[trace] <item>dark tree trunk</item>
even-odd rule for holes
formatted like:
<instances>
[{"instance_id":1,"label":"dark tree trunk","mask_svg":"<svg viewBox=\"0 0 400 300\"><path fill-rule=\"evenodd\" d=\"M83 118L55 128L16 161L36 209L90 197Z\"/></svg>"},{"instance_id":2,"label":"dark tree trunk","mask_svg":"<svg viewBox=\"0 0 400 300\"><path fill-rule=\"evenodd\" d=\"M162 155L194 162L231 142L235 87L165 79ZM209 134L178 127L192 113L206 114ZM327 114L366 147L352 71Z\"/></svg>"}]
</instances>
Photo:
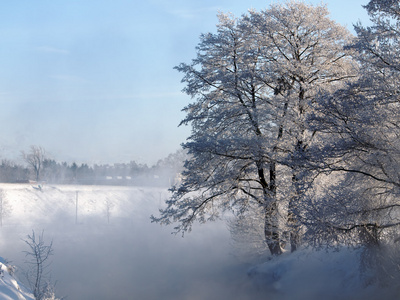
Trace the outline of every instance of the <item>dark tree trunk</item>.
<instances>
[{"instance_id":1,"label":"dark tree trunk","mask_svg":"<svg viewBox=\"0 0 400 300\"><path fill-rule=\"evenodd\" d=\"M301 243L300 225L297 216L297 210L296 206L300 200L300 194L301 192L299 186L298 179L296 175L296 171L297 170L293 169L292 182L294 189L294 195L290 198L288 208L288 213L287 222L289 229L289 236L290 240L291 252L296 251L299 247Z\"/></svg>"},{"instance_id":2,"label":"dark tree trunk","mask_svg":"<svg viewBox=\"0 0 400 300\"><path fill-rule=\"evenodd\" d=\"M264 231L266 242L272 255L279 255L283 253L281 245L281 241L280 234L278 226L277 210L276 187L276 163L272 162L269 168L269 184L268 188L264 188L265 210L265 218Z\"/></svg>"}]
</instances>

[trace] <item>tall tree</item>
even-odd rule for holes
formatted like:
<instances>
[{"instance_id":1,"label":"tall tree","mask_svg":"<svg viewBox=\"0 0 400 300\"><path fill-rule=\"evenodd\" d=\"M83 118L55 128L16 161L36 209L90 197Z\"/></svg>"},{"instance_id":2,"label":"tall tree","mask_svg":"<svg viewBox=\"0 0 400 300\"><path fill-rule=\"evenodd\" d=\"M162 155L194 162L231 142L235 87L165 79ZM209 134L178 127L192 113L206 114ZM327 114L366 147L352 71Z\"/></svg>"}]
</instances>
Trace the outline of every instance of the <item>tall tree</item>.
<instances>
[{"instance_id":1,"label":"tall tree","mask_svg":"<svg viewBox=\"0 0 400 300\"><path fill-rule=\"evenodd\" d=\"M43 169L43 164L46 158L46 152L44 148L39 146L33 145L32 145L29 152L27 153L26 154L23 150L22 153L23 158L27 164L31 167L35 175L35 181L39 181L42 169Z\"/></svg>"},{"instance_id":2,"label":"tall tree","mask_svg":"<svg viewBox=\"0 0 400 300\"><path fill-rule=\"evenodd\" d=\"M351 40L350 34L343 28L328 18L329 11L323 6L311 6L295 1L290 1L285 4L274 5L268 10L258 12L252 11L246 21L260 48L260 53L264 61L262 76L269 79L268 86L274 89L273 108L275 112L274 119L270 121L277 125L272 132L275 142L272 151L269 169L272 180L278 177L291 177L291 183L280 184L280 189L287 206L287 222L289 226L291 249L295 251L300 242L299 223L296 216L296 211L311 175L304 167L303 158L308 147L317 140L319 133L317 127L311 130L307 121L308 115L314 113L317 95L324 91L332 92L342 86L344 82L355 79L357 72L357 68L351 57L351 51L344 50L344 46ZM285 165L289 170L278 172L279 165Z\"/></svg>"},{"instance_id":3,"label":"tall tree","mask_svg":"<svg viewBox=\"0 0 400 300\"><path fill-rule=\"evenodd\" d=\"M338 238L344 239L353 244L375 247L385 240L395 240L399 237L397 232L400 225L400 180L399 176L400 164L400 101L398 83L400 79L400 5L399 0L381 1L372 0L365 6L374 24L368 28L359 24L355 26L357 37L352 47L358 51L358 59L362 69L359 80L328 96L326 94L319 102L319 113L313 116L314 125L332 136L326 144L317 148L313 159L328 172L332 172L337 179L335 183L335 192L328 191L321 196L322 200L316 203L310 203L307 220L313 220L308 226L313 229L314 237L323 236L322 240L335 244Z\"/></svg>"},{"instance_id":4,"label":"tall tree","mask_svg":"<svg viewBox=\"0 0 400 300\"><path fill-rule=\"evenodd\" d=\"M238 19L230 15L220 14L216 34L202 34L197 56L190 64L182 64L175 68L184 74L185 92L196 100L184 109L188 115L180 124L192 124L192 133L183 147L189 150L190 159L186 161L182 185L173 189L173 193L160 217L152 216L153 220L166 225L178 220L177 230L189 231L194 220L202 222L215 219L221 212L230 209L239 215L256 206L263 208L264 229L265 239L271 253L277 255L282 253L282 231L289 220L292 230L293 250L298 246L298 223L291 211L295 201L300 197L299 178L294 158L308 147L316 133L308 130L306 114L313 110L315 97L321 90L338 88L340 82L355 75L355 69L348 52L342 48L350 40L350 35L345 29L329 19L327 9L322 6L313 6L294 1L290 1L283 5L276 4L261 12L252 11ZM281 213L283 208L287 215Z\"/></svg>"}]
</instances>

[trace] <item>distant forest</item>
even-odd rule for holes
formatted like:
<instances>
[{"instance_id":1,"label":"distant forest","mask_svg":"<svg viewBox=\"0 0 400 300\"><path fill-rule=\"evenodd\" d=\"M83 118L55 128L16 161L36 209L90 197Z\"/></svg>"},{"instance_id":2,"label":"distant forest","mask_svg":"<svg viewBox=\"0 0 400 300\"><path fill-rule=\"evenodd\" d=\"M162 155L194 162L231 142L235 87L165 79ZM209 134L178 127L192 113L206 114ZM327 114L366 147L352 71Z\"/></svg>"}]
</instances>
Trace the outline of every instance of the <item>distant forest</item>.
<instances>
[{"instance_id":1,"label":"distant forest","mask_svg":"<svg viewBox=\"0 0 400 300\"><path fill-rule=\"evenodd\" d=\"M99 185L141 185L164 186L170 186L176 183L179 179L179 175L183 168L183 164L186 155L181 150L158 161L155 165L150 166L132 161L128 163L100 164L89 165L85 163L79 164L75 163L59 162L53 159L43 157L39 165L34 167L24 158L27 164L19 164L7 159L2 159L0 167L0 182L5 183L26 183L36 181L39 183L64 184Z\"/></svg>"}]
</instances>

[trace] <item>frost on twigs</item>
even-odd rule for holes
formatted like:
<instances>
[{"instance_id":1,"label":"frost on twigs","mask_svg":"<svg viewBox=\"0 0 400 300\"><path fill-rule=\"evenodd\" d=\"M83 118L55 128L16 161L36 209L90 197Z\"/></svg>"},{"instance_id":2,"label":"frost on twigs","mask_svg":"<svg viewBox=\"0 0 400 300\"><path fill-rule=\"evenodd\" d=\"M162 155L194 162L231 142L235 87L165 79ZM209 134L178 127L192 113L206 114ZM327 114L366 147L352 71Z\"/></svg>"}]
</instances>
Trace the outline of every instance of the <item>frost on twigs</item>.
<instances>
[{"instance_id":1,"label":"frost on twigs","mask_svg":"<svg viewBox=\"0 0 400 300\"><path fill-rule=\"evenodd\" d=\"M51 282L51 272L50 267L51 263L50 258L53 254L53 242L46 244L44 240L44 230L38 237L33 230L32 234L27 236L26 240L23 241L28 245L28 250L24 252L26 256L26 263L29 267L26 271L26 278L31 289L32 290L36 300L44 300L55 299L54 285Z\"/></svg>"},{"instance_id":2,"label":"frost on twigs","mask_svg":"<svg viewBox=\"0 0 400 300\"><path fill-rule=\"evenodd\" d=\"M319 93L335 91L357 75L357 66L351 56L353 50L343 48L351 39L350 33L343 27L328 18L329 13L325 6L314 6L295 1L288 1L284 4L275 4L262 11L252 10L240 17L222 13L218 15L219 21L215 33L201 34L196 57L189 63L181 63L175 69L183 74L184 92L194 100L182 110L187 114L180 124L192 126L192 133L183 146L188 152L189 157L186 162L180 187L175 190L158 217L152 217L152 221L164 224L178 223L174 230L189 231L194 222L204 222L218 218L226 210L245 215L255 209L262 211L258 215L262 228L263 240L273 255L283 254L285 244L290 244L293 251L300 246L302 225L295 212L295 207L299 207L312 177L318 173L308 161L308 148L320 139L319 131L310 128L307 116L315 111L315 102ZM305 168L310 176L303 176Z\"/></svg>"}]
</instances>

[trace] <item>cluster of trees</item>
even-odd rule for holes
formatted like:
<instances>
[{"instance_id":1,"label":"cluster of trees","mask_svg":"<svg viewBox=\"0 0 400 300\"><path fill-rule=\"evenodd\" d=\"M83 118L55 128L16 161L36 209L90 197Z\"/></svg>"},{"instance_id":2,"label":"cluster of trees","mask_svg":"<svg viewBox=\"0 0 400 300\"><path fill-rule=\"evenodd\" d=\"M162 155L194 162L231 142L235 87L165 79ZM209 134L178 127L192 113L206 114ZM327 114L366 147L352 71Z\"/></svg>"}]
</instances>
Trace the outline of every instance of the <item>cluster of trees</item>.
<instances>
[{"instance_id":1,"label":"cluster of trees","mask_svg":"<svg viewBox=\"0 0 400 300\"><path fill-rule=\"evenodd\" d=\"M116 163L112 165L107 164L101 165L96 164L92 166L84 163L79 165L75 163L58 162L50 158L45 149L39 146L31 146L30 150L21 154L26 165L20 165L8 160L2 160L0 167L0 182L7 182L11 183L22 182L27 182L31 180L39 182L66 184L87 184L132 185L173 185L182 169L185 156L185 151L179 151L165 158L160 160L154 165L149 167L145 164L139 164L134 161L127 163Z\"/></svg>"},{"instance_id":2,"label":"cluster of trees","mask_svg":"<svg viewBox=\"0 0 400 300\"><path fill-rule=\"evenodd\" d=\"M357 36L353 36L343 27L331 20L325 6L314 6L295 1L272 5L263 11L250 11L239 18L220 13L216 33L203 34L197 47L197 57L189 64L181 64L175 68L184 74L185 92L196 100L184 109L187 114L181 124L191 124L192 133L184 147L190 155L185 164L182 183L172 189L173 194L158 216L152 216L153 221L163 224L177 223L175 230L189 231L194 221L203 222L217 218L226 210L233 211L241 220L258 218L258 224L263 224L263 237L271 254L279 255L285 251L295 251L300 245L341 245L362 246L369 251L399 240L398 231L400 223L400 92L398 84L400 80L400 0L372 0L365 6L371 18L372 26L355 25Z\"/></svg>"}]
</instances>

